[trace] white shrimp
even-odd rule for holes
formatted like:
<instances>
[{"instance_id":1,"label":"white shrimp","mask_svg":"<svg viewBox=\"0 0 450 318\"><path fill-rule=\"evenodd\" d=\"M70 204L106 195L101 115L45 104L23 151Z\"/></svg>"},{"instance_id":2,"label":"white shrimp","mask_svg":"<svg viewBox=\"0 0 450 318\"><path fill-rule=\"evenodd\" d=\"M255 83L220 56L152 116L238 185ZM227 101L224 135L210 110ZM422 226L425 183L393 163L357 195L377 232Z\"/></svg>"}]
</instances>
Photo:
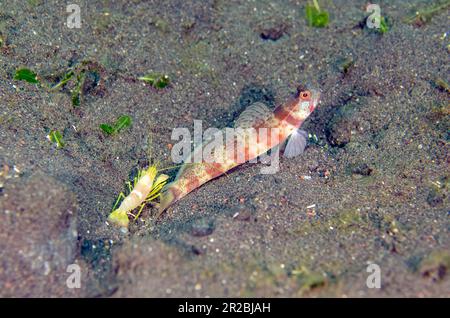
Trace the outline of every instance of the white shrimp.
<instances>
[{"instance_id":1,"label":"white shrimp","mask_svg":"<svg viewBox=\"0 0 450 318\"><path fill-rule=\"evenodd\" d=\"M128 180L127 184L130 192L125 198L125 194L121 192L113 207L113 212L109 215L108 220L112 223L122 227L128 227L129 221L128 215L132 215L136 221L146 204L159 197L163 187L167 182L169 175L161 174L156 178L158 171L155 165L154 165L145 170L138 171L138 176L134 178L133 186ZM140 208L136 216L130 212L140 206ZM116 207L122 197L124 199L116 210Z\"/></svg>"}]
</instances>

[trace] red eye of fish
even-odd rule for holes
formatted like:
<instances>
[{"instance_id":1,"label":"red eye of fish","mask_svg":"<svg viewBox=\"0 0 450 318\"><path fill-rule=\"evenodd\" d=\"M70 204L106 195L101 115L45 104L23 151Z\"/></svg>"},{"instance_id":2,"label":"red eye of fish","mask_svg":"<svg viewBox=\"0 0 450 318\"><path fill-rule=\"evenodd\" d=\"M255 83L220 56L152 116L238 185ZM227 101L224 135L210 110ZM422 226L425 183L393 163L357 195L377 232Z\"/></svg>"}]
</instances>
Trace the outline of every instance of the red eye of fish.
<instances>
[{"instance_id":1,"label":"red eye of fish","mask_svg":"<svg viewBox=\"0 0 450 318\"><path fill-rule=\"evenodd\" d=\"M303 100L309 100L311 95L312 94L308 91L304 91L300 93L300 98Z\"/></svg>"}]
</instances>

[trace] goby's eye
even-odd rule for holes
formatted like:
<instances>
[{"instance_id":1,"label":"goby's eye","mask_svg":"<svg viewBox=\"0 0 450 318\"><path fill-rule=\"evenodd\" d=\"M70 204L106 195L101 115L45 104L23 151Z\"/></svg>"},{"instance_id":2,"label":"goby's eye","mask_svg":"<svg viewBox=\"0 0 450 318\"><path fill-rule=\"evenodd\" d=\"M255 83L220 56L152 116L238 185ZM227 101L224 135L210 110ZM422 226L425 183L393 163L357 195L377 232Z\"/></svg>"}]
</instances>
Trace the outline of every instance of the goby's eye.
<instances>
[{"instance_id":1,"label":"goby's eye","mask_svg":"<svg viewBox=\"0 0 450 318\"><path fill-rule=\"evenodd\" d=\"M311 93L308 91L302 91L300 94L300 98L303 100L309 100L311 96Z\"/></svg>"}]
</instances>

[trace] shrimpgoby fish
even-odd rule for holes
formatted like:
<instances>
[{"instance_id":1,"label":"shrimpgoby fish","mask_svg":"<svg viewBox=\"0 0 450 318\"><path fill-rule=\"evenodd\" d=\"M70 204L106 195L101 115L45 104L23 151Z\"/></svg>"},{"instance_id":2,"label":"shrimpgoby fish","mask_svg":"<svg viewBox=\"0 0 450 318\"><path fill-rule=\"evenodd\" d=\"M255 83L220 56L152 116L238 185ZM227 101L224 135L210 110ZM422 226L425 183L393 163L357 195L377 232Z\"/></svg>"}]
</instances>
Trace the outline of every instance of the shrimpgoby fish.
<instances>
[{"instance_id":1,"label":"shrimpgoby fish","mask_svg":"<svg viewBox=\"0 0 450 318\"><path fill-rule=\"evenodd\" d=\"M208 141L199 146L184 160L184 164L180 169L174 181L166 185L161 195L159 215L170 206L197 188L209 181L218 177L245 162L256 158L274 148L283 144L288 139L284 152L284 156L290 158L302 153L306 145L306 133L298 129L302 124L316 108L319 102L320 93L316 90L305 90L299 89L297 95L271 111L264 103L257 102L246 108L235 122L235 128L241 128L245 132L236 135L235 146L240 142L244 144L244 151L241 156L241 160L237 160L238 153L226 149L226 145L214 149L214 156L224 159L219 162L208 162L192 163L196 152L204 150L208 146ZM271 131L277 131L274 139ZM245 160L242 159L245 154Z\"/></svg>"}]
</instances>

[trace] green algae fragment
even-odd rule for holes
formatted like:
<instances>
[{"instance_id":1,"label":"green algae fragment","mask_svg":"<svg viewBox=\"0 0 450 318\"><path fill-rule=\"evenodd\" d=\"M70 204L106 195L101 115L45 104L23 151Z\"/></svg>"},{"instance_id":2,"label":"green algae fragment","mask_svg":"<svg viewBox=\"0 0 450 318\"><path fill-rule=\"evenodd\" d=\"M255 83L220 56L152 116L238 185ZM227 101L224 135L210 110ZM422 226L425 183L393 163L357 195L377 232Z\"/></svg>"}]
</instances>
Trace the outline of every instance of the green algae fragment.
<instances>
[{"instance_id":1,"label":"green algae fragment","mask_svg":"<svg viewBox=\"0 0 450 318\"><path fill-rule=\"evenodd\" d=\"M72 79L75 74L73 70L69 70L58 83L51 88L52 90L61 87L66 84L66 83Z\"/></svg>"},{"instance_id":2,"label":"green algae fragment","mask_svg":"<svg viewBox=\"0 0 450 318\"><path fill-rule=\"evenodd\" d=\"M146 75L138 78L138 79L143 81L151 85L155 88L160 89L164 88L169 85L170 81L169 76L164 74L156 73L150 73Z\"/></svg>"},{"instance_id":3,"label":"green algae fragment","mask_svg":"<svg viewBox=\"0 0 450 318\"><path fill-rule=\"evenodd\" d=\"M84 82L85 77L85 73L83 72L81 72L81 73L77 75L77 82L74 89L71 92L71 98L73 106L80 106L81 100L81 89Z\"/></svg>"},{"instance_id":4,"label":"green algae fragment","mask_svg":"<svg viewBox=\"0 0 450 318\"><path fill-rule=\"evenodd\" d=\"M307 19L309 25L315 27L324 27L328 25L329 21L329 13L320 9L319 5L317 1L318 0L313 0L313 5L307 4L305 8L306 19Z\"/></svg>"},{"instance_id":5,"label":"green algae fragment","mask_svg":"<svg viewBox=\"0 0 450 318\"><path fill-rule=\"evenodd\" d=\"M121 130L125 128L130 126L132 124L132 120L130 116L125 115L122 115L117 119L116 123L112 126L108 124L102 124L99 126L106 134L111 135L118 133Z\"/></svg>"},{"instance_id":6,"label":"green algae fragment","mask_svg":"<svg viewBox=\"0 0 450 318\"><path fill-rule=\"evenodd\" d=\"M107 124L102 124L99 126L106 134L110 135L114 133L114 128L111 126Z\"/></svg>"},{"instance_id":7,"label":"green algae fragment","mask_svg":"<svg viewBox=\"0 0 450 318\"><path fill-rule=\"evenodd\" d=\"M66 145L65 144L62 137L61 133L57 130L52 130L48 136L48 139L52 142L56 144L57 148L62 148Z\"/></svg>"},{"instance_id":8,"label":"green algae fragment","mask_svg":"<svg viewBox=\"0 0 450 318\"><path fill-rule=\"evenodd\" d=\"M71 97L72 105L75 106L80 106L81 97L80 96L80 92L76 90L75 89L72 93Z\"/></svg>"},{"instance_id":9,"label":"green algae fragment","mask_svg":"<svg viewBox=\"0 0 450 318\"><path fill-rule=\"evenodd\" d=\"M26 68L22 68L17 70L14 76L14 80L22 80L36 84L41 84L38 86L49 92L53 92L58 89L63 88L67 85L70 92L72 104L74 106L80 106L83 93L86 94L91 90L98 88L97 93L102 93L101 90L104 89L100 84L101 78L101 67L98 63L86 60L78 64L69 68L60 78L59 82L54 85L45 80L45 77L41 78L31 70Z\"/></svg>"},{"instance_id":10,"label":"green algae fragment","mask_svg":"<svg viewBox=\"0 0 450 318\"><path fill-rule=\"evenodd\" d=\"M388 32L389 28L387 23L385 17L382 16L380 22L380 29L379 27L378 31L383 34L387 32Z\"/></svg>"},{"instance_id":11,"label":"green algae fragment","mask_svg":"<svg viewBox=\"0 0 450 318\"><path fill-rule=\"evenodd\" d=\"M23 68L18 70L17 70L14 77L14 80L22 80L26 81L30 83L39 83L39 81L37 77L37 74L29 69L25 68Z\"/></svg>"},{"instance_id":12,"label":"green algae fragment","mask_svg":"<svg viewBox=\"0 0 450 318\"><path fill-rule=\"evenodd\" d=\"M131 117L126 115L122 115L124 116L119 117L114 128L117 132L125 128L130 126L132 122Z\"/></svg>"},{"instance_id":13,"label":"green algae fragment","mask_svg":"<svg viewBox=\"0 0 450 318\"><path fill-rule=\"evenodd\" d=\"M436 85L434 86L442 90L448 92L446 93L450 93L450 85L444 80L440 78L437 78L433 80L433 84Z\"/></svg>"}]
</instances>

